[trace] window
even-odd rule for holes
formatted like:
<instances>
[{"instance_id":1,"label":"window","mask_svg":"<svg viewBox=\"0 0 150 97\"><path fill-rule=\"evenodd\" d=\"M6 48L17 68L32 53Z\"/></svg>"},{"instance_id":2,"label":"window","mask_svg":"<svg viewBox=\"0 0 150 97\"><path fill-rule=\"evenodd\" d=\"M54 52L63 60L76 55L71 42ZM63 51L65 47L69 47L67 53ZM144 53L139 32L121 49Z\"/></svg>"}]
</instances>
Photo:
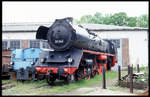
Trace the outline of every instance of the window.
<instances>
[{"instance_id":1,"label":"window","mask_svg":"<svg viewBox=\"0 0 150 97\"><path fill-rule=\"evenodd\" d=\"M8 41L3 41L2 44L2 49L5 50L8 48Z\"/></svg>"},{"instance_id":2,"label":"window","mask_svg":"<svg viewBox=\"0 0 150 97\"><path fill-rule=\"evenodd\" d=\"M40 48L40 41L38 40L30 40L30 46L28 47L33 48Z\"/></svg>"},{"instance_id":3,"label":"window","mask_svg":"<svg viewBox=\"0 0 150 97\"><path fill-rule=\"evenodd\" d=\"M42 48L44 48L49 49L50 48L48 42L46 41L42 41Z\"/></svg>"},{"instance_id":4,"label":"window","mask_svg":"<svg viewBox=\"0 0 150 97\"><path fill-rule=\"evenodd\" d=\"M114 40L111 41L114 42L115 46L118 48L120 48L120 40L118 39Z\"/></svg>"},{"instance_id":5,"label":"window","mask_svg":"<svg viewBox=\"0 0 150 97\"><path fill-rule=\"evenodd\" d=\"M19 49L20 47L20 40L11 40L10 43L10 48L13 49Z\"/></svg>"}]
</instances>

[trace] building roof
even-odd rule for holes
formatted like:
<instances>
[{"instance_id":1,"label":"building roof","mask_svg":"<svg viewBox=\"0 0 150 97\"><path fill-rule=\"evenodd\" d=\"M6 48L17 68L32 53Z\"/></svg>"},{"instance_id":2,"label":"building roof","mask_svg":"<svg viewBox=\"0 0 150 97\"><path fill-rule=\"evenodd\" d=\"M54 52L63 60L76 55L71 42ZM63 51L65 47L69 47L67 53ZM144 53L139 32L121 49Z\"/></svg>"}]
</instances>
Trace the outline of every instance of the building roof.
<instances>
[{"instance_id":1,"label":"building roof","mask_svg":"<svg viewBox=\"0 0 150 97\"><path fill-rule=\"evenodd\" d=\"M87 28L94 31L113 31L113 30L115 31L124 30L122 31L126 30L130 30L128 31L133 30L149 30L147 28L135 27L119 26L112 25L98 24L83 24L81 25L85 28Z\"/></svg>"},{"instance_id":2,"label":"building roof","mask_svg":"<svg viewBox=\"0 0 150 97\"><path fill-rule=\"evenodd\" d=\"M37 31L38 27L42 25L45 26L49 27L52 23L6 23L2 25L2 31L7 32L33 32Z\"/></svg>"},{"instance_id":3,"label":"building roof","mask_svg":"<svg viewBox=\"0 0 150 97\"><path fill-rule=\"evenodd\" d=\"M43 25L44 26L51 27L49 26L53 23L51 22L47 23L49 22L45 23L6 23L2 25L2 31L5 32L36 32L39 26ZM121 31L119 30L123 31L125 30L129 31L133 30L131 31L136 30L148 30L148 28L134 27L117 26L112 25L98 24L81 24L83 27L93 31Z\"/></svg>"}]
</instances>

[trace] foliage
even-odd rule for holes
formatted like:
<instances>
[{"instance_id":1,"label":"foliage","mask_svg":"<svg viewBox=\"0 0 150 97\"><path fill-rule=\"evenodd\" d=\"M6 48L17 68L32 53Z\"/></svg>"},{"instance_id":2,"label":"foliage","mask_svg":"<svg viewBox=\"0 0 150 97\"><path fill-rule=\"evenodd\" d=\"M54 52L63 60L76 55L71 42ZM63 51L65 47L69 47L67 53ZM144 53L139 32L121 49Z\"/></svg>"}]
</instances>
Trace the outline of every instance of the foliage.
<instances>
[{"instance_id":1,"label":"foliage","mask_svg":"<svg viewBox=\"0 0 150 97\"><path fill-rule=\"evenodd\" d=\"M148 15L146 14L142 15L138 17L132 17L126 16L128 15L124 12L121 12L113 14L105 14L104 17L101 13L97 12L92 16L93 15L85 15L81 17L79 21L77 21L78 24L87 23L102 24L106 24L113 25L122 26L137 27L141 27L148 28Z\"/></svg>"},{"instance_id":2,"label":"foliage","mask_svg":"<svg viewBox=\"0 0 150 97\"><path fill-rule=\"evenodd\" d=\"M110 17L112 19L112 23L115 25L121 26L126 25L127 17L126 13L120 12L121 13L116 13Z\"/></svg>"},{"instance_id":3,"label":"foliage","mask_svg":"<svg viewBox=\"0 0 150 97\"><path fill-rule=\"evenodd\" d=\"M149 84L148 83L148 73L146 72L145 71L144 75L139 75L138 78L137 83Z\"/></svg>"},{"instance_id":4,"label":"foliage","mask_svg":"<svg viewBox=\"0 0 150 97\"><path fill-rule=\"evenodd\" d=\"M137 17L128 17L126 22L126 26L132 27L136 27L137 21Z\"/></svg>"},{"instance_id":5,"label":"foliage","mask_svg":"<svg viewBox=\"0 0 150 97\"><path fill-rule=\"evenodd\" d=\"M141 27L148 27L148 23L149 19L148 21L148 15L144 14L145 15L141 15L141 16L137 18L137 25Z\"/></svg>"}]
</instances>

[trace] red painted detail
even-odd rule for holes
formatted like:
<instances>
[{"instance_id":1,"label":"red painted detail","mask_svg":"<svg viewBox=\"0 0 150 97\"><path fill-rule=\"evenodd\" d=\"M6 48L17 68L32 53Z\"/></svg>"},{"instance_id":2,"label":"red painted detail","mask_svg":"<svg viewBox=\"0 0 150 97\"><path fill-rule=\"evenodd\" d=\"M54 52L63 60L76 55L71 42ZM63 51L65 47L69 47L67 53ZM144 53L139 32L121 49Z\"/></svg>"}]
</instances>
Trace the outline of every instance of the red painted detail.
<instances>
[{"instance_id":1,"label":"red painted detail","mask_svg":"<svg viewBox=\"0 0 150 97\"><path fill-rule=\"evenodd\" d=\"M98 67L99 65L99 73L101 76L102 72L103 64L99 64ZM107 64L105 62L104 65L105 71L107 71Z\"/></svg>"},{"instance_id":2,"label":"red painted detail","mask_svg":"<svg viewBox=\"0 0 150 97\"><path fill-rule=\"evenodd\" d=\"M118 63L118 60L115 60L115 63Z\"/></svg>"},{"instance_id":3,"label":"red painted detail","mask_svg":"<svg viewBox=\"0 0 150 97\"><path fill-rule=\"evenodd\" d=\"M98 55L98 60L107 60L107 56L105 55L100 55L99 57Z\"/></svg>"},{"instance_id":4,"label":"red painted detail","mask_svg":"<svg viewBox=\"0 0 150 97\"><path fill-rule=\"evenodd\" d=\"M119 62L115 59L115 56L113 56L113 61L111 65L112 67L116 64L115 63Z\"/></svg>"},{"instance_id":5,"label":"red painted detail","mask_svg":"<svg viewBox=\"0 0 150 97\"><path fill-rule=\"evenodd\" d=\"M87 50L83 50L84 53L88 53L97 55L101 55L112 56L116 56L112 54L99 52Z\"/></svg>"},{"instance_id":6,"label":"red painted detail","mask_svg":"<svg viewBox=\"0 0 150 97\"><path fill-rule=\"evenodd\" d=\"M84 73L82 74L86 75L87 72L85 68L84 69Z\"/></svg>"},{"instance_id":7,"label":"red painted detail","mask_svg":"<svg viewBox=\"0 0 150 97\"><path fill-rule=\"evenodd\" d=\"M35 67L37 72L40 73L48 73L49 70L52 70L51 74L52 73L57 73L58 68L56 67Z\"/></svg>"},{"instance_id":8,"label":"red painted detail","mask_svg":"<svg viewBox=\"0 0 150 97\"><path fill-rule=\"evenodd\" d=\"M43 73L47 74L49 70L53 71L50 73L56 74L58 70L58 67L35 67L37 72L40 73L44 74ZM72 68L74 67L64 67L64 70L66 74L70 74L74 73L77 69L76 67Z\"/></svg>"},{"instance_id":9,"label":"red painted detail","mask_svg":"<svg viewBox=\"0 0 150 97\"><path fill-rule=\"evenodd\" d=\"M65 73L69 74L73 74L77 69L76 67L64 67L64 69Z\"/></svg>"}]
</instances>

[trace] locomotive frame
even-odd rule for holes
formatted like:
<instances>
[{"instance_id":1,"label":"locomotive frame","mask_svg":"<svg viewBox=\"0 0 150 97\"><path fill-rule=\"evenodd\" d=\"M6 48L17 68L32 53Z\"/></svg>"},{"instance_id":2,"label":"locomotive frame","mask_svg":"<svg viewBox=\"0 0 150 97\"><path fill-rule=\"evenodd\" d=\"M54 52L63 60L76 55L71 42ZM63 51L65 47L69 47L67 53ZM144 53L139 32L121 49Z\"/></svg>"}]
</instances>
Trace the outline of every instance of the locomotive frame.
<instances>
[{"instance_id":1,"label":"locomotive frame","mask_svg":"<svg viewBox=\"0 0 150 97\"><path fill-rule=\"evenodd\" d=\"M111 54L99 52L86 50L81 50L83 51L80 57L79 61L79 65L75 67L67 66L68 67L62 66L55 66L45 65L44 67L44 64L40 63L42 65L36 65L36 68L35 66L37 73L38 77L45 78L46 78L47 81L50 85L54 83L53 82L57 79L61 80L65 80L65 82L71 83L69 82L74 82L81 79L90 79L90 78L95 76L97 74L101 74L102 72L102 66L104 65L106 70L111 70L111 67L113 67L117 61L114 54ZM112 64L107 63L108 58L106 57L112 57L113 59L113 60ZM91 59L83 58L86 56L89 55ZM93 62L89 62L92 60L93 60ZM87 62L84 61L86 60ZM109 66L110 64L110 68Z\"/></svg>"}]
</instances>

